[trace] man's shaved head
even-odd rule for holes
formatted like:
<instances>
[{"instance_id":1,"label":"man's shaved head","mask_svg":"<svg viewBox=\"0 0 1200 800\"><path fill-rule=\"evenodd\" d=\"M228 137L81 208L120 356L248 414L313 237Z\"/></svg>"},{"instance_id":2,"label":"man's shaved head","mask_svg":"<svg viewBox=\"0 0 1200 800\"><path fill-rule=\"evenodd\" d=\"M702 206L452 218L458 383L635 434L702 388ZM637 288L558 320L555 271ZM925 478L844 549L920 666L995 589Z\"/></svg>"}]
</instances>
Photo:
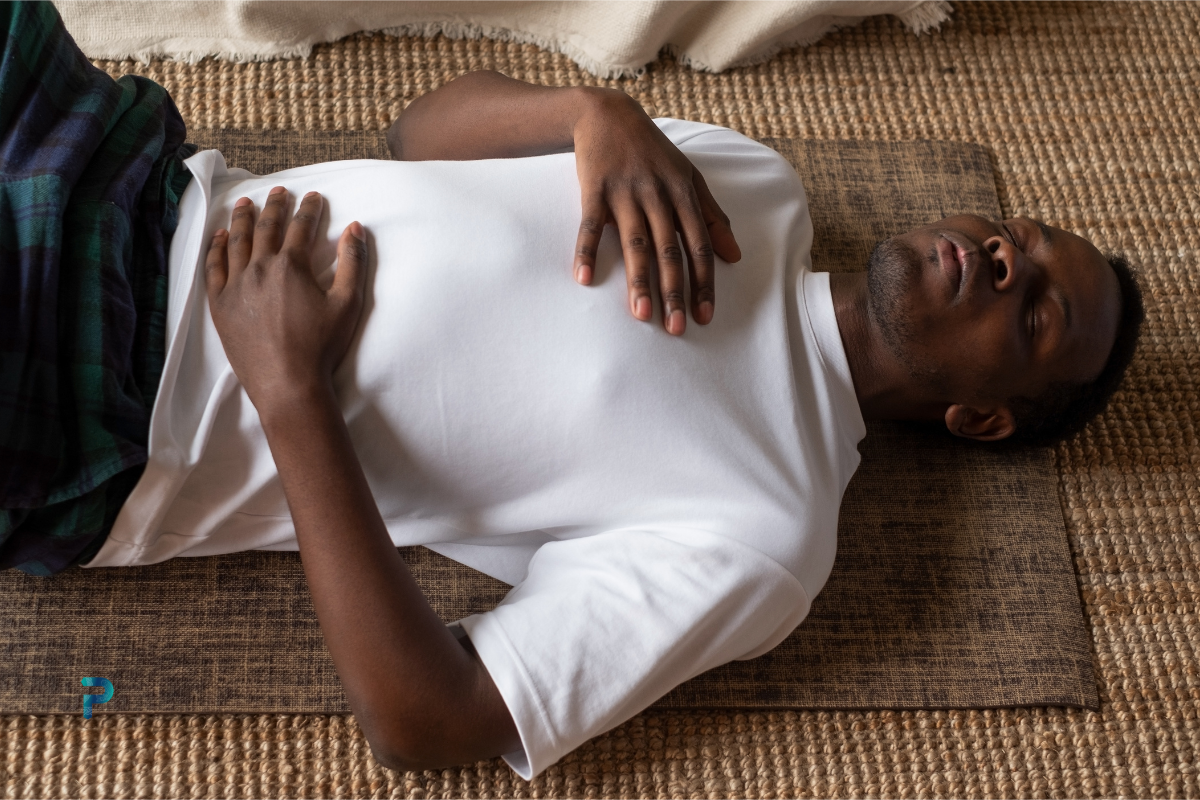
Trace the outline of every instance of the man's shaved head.
<instances>
[{"instance_id":1,"label":"man's shaved head","mask_svg":"<svg viewBox=\"0 0 1200 800\"><path fill-rule=\"evenodd\" d=\"M1124 260L1106 258L1087 239L1024 217L999 222L964 214L880 242L870 257L867 277L869 314L884 343L925 394L946 404L946 427L958 435L993 441L1014 436L1030 441L1051 441L1072 434L1104 406L1129 362L1143 315L1140 289ZM1094 390L1104 388L1104 396L1097 404Z\"/></svg>"}]
</instances>

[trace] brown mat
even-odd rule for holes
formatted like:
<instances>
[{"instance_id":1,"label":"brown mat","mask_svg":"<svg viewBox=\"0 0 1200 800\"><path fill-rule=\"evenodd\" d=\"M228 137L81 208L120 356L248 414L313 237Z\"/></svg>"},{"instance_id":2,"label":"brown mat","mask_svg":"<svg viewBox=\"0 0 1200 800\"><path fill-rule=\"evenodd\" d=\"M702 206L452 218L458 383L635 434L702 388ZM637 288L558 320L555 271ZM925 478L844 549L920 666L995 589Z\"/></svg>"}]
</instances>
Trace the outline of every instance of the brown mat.
<instances>
[{"instance_id":1,"label":"brown mat","mask_svg":"<svg viewBox=\"0 0 1200 800\"><path fill-rule=\"evenodd\" d=\"M946 437L930 438L899 426L875 426L863 446L864 459L843 503L837 562L808 619L781 646L757 660L727 664L683 685L661 700L658 707L860 708L943 708L1051 705L1097 708L1098 700L1050 454L1041 450L999 453ZM14 667L0 685L0 704L7 712L79 712L79 676L98 675L113 681L117 691L105 712L344 712L349 710L312 609L298 554L256 552L209 558L180 558L148 567L73 571L49 580L10 574L0 575L0 604L17 624L0 637L0 660ZM956 211L1000 215L987 154L983 147L943 142L891 143L772 141L767 142L788 157L805 179L814 218L817 269L860 269L876 240ZM192 140L222 150L230 164L261 174L316 161L388 156L379 135L308 132L242 133L198 130ZM435 608L448 620L493 607L510 587L423 548L406 548L406 557Z\"/></svg>"}]
</instances>

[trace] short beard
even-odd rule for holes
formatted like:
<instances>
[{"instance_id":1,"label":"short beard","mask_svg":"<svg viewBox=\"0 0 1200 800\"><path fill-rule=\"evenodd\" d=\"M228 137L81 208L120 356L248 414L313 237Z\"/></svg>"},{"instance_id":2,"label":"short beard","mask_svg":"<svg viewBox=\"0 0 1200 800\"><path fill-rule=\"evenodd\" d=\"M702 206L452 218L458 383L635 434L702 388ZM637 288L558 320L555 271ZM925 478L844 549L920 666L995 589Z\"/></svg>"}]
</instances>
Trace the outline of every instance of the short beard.
<instances>
[{"instance_id":1,"label":"short beard","mask_svg":"<svg viewBox=\"0 0 1200 800\"><path fill-rule=\"evenodd\" d=\"M914 351L915 334L912 323L912 304L907 290L920 279L923 258L915 249L893 237L877 243L870 256L867 269L868 310L886 345L893 355L907 370L914 379L925 381L939 380L939 370L929 359L920 358Z\"/></svg>"}]
</instances>

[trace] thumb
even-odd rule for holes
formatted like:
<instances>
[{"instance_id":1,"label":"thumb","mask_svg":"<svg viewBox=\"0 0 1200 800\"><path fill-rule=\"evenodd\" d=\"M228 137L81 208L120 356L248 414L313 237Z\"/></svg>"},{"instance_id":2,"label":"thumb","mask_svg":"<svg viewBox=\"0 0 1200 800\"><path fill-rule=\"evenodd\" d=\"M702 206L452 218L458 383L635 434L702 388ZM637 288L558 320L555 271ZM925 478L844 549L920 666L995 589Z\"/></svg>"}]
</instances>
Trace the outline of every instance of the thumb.
<instances>
[{"instance_id":1,"label":"thumb","mask_svg":"<svg viewBox=\"0 0 1200 800\"><path fill-rule=\"evenodd\" d=\"M365 230L358 221L353 221L343 232L337 245L338 265L330 291L348 299L352 298L361 301L365 289L367 260L367 247Z\"/></svg>"},{"instance_id":2,"label":"thumb","mask_svg":"<svg viewBox=\"0 0 1200 800\"><path fill-rule=\"evenodd\" d=\"M219 229L214 233L206 256L205 267L206 288L209 298L210 305L214 305L217 297L225 287L228 279L227 247L228 239L228 232L224 229Z\"/></svg>"},{"instance_id":3,"label":"thumb","mask_svg":"<svg viewBox=\"0 0 1200 800\"><path fill-rule=\"evenodd\" d=\"M721 258L730 263L735 263L741 260L741 253L740 248L735 239L729 223L725 221L710 224L709 229L710 240L714 250Z\"/></svg>"},{"instance_id":4,"label":"thumb","mask_svg":"<svg viewBox=\"0 0 1200 800\"><path fill-rule=\"evenodd\" d=\"M694 185L704 221L707 227L711 243L716 254L729 263L734 263L740 260L742 255L733 233L728 217L723 211L711 193L700 173L696 170L693 175Z\"/></svg>"}]
</instances>

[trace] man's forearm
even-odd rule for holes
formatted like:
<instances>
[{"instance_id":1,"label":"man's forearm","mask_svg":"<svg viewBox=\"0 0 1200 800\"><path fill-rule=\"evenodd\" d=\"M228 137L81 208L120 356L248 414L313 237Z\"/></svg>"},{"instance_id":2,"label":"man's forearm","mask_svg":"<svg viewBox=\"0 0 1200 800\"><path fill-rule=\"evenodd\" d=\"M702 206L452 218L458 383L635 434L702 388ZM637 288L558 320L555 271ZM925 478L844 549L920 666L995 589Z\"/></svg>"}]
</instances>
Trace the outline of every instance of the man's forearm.
<instances>
[{"instance_id":1,"label":"man's forearm","mask_svg":"<svg viewBox=\"0 0 1200 800\"><path fill-rule=\"evenodd\" d=\"M591 284L600 242L609 223L614 223L621 241L631 313L643 322L653 317L652 274L657 265L663 326L669 334L682 335L686 326L685 304L690 294L693 319L705 325L713 318L715 299L714 254L734 263L742 257L725 215L695 167L634 99L615 89L535 86L487 71L470 73L412 102L387 133L392 157L405 161L516 158L574 150L580 190L581 214L572 268L578 283Z\"/></svg>"},{"instance_id":2,"label":"man's forearm","mask_svg":"<svg viewBox=\"0 0 1200 800\"><path fill-rule=\"evenodd\" d=\"M530 156L569 150L574 146L573 127L583 115L607 103L626 104L635 102L619 91L587 87L547 87L528 84L491 71L480 71L467 74L413 101L388 131L388 144L393 157L400 160L465 160Z\"/></svg>"},{"instance_id":3,"label":"man's forearm","mask_svg":"<svg viewBox=\"0 0 1200 800\"><path fill-rule=\"evenodd\" d=\"M481 663L462 647L429 606L391 540L367 484L331 390L320 389L297 395L264 410L262 419L293 518L305 573L321 628L351 706L377 757L387 766L414 769L449 766L491 757L520 747L509 715Z\"/></svg>"}]
</instances>

